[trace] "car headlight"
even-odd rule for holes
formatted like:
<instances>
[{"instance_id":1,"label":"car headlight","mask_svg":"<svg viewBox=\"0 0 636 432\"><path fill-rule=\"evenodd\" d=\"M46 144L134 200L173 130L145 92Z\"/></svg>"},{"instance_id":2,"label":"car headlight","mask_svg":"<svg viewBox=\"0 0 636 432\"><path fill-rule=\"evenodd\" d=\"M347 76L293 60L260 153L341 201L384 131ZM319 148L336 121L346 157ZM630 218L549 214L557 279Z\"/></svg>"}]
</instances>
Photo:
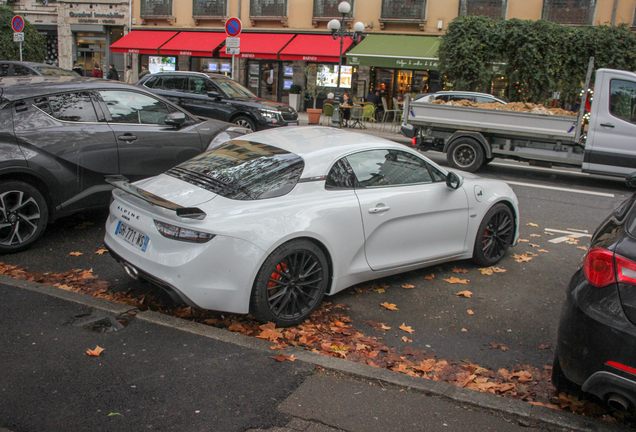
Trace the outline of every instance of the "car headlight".
<instances>
[{"instance_id":1,"label":"car headlight","mask_svg":"<svg viewBox=\"0 0 636 432\"><path fill-rule=\"evenodd\" d=\"M269 123L278 123L280 120L279 112L278 111L270 110L260 110L259 113L264 120Z\"/></svg>"},{"instance_id":2,"label":"car headlight","mask_svg":"<svg viewBox=\"0 0 636 432\"><path fill-rule=\"evenodd\" d=\"M204 243L209 241L216 236L215 235L177 226L154 220L155 225L161 235L167 238L180 241L195 243Z\"/></svg>"}]
</instances>

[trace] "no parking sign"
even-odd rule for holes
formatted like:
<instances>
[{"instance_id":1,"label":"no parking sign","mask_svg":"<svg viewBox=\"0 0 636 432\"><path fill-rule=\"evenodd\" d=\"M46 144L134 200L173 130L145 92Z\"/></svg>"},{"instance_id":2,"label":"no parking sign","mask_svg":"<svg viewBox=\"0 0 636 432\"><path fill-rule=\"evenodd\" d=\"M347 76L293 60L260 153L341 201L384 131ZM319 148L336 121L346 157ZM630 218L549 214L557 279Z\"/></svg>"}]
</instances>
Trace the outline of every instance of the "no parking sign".
<instances>
[{"instance_id":1,"label":"no parking sign","mask_svg":"<svg viewBox=\"0 0 636 432\"><path fill-rule=\"evenodd\" d=\"M225 24L225 29L227 34L232 37L236 37L237 36L241 33L242 29L242 24L240 20L240 19L233 17L227 20Z\"/></svg>"},{"instance_id":2,"label":"no parking sign","mask_svg":"<svg viewBox=\"0 0 636 432\"><path fill-rule=\"evenodd\" d=\"M25 24L24 20L22 16L18 15L14 16L11 23L12 23L12 27L15 33L16 32L21 32L24 30Z\"/></svg>"}]
</instances>

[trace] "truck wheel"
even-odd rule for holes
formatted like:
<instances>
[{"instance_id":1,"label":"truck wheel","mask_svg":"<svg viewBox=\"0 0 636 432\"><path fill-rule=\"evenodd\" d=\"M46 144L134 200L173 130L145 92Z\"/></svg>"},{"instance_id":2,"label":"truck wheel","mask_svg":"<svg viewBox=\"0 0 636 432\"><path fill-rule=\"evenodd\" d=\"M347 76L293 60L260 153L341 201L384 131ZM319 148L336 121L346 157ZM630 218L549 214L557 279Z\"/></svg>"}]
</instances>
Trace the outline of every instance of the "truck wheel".
<instances>
[{"instance_id":1,"label":"truck wheel","mask_svg":"<svg viewBox=\"0 0 636 432\"><path fill-rule=\"evenodd\" d=\"M48 209L46 201L40 192L30 184L19 181L8 181L0 184L0 253L13 253L22 251L27 249L41 237L46 227L48 220Z\"/></svg>"},{"instance_id":2,"label":"truck wheel","mask_svg":"<svg viewBox=\"0 0 636 432\"><path fill-rule=\"evenodd\" d=\"M469 172L475 172L481 167L484 161L484 153L480 144L475 140L468 138L460 138L452 142L447 153L447 161L452 167Z\"/></svg>"}]
</instances>

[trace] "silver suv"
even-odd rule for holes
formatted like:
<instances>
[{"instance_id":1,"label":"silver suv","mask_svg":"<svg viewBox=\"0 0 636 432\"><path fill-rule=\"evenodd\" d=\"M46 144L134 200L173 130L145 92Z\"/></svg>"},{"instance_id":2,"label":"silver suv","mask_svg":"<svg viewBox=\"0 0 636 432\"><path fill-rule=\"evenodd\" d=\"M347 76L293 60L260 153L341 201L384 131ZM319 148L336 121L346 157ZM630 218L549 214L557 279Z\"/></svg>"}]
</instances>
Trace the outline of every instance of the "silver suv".
<instances>
[{"instance_id":1,"label":"silver suv","mask_svg":"<svg viewBox=\"0 0 636 432\"><path fill-rule=\"evenodd\" d=\"M431 102L434 100L454 101L467 100L477 103L491 103L495 102L503 104L508 104L503 100L499 99L490 94L474 92L454 91L441 91L436 93L427 93L415 96L414 99L421 102Z\"/></svg>"}]
</instances>

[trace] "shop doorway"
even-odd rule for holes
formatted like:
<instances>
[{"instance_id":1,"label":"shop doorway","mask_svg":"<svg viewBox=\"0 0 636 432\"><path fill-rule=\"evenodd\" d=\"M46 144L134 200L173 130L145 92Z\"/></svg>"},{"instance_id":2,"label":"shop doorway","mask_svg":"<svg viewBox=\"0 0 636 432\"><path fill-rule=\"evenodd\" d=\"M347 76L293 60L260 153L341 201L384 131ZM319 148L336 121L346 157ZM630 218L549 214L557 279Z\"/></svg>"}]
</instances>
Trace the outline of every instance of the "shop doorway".
<instances>
[{"instance_id":1,"label":"shop doorway","mask_svg":"<svg viewBox=\"0 0 636 432\"><path fill-rule=\"evenodd\" d=\"M77 53L77 61L84 64L82 67L86 76L91 76L95 65L97 63L105 74L104 68L106 67L105 51L106 52L106 33L76 33Z\"/></svg>"},{"instance_id":2,"label":"shop doorway","mask_svg":"<svg viewBox=\"0 0 636 432\"><path fill-rule=\"evenodd\" d=\"M289 105L289 91L294 81L294 68L292 62L270 61L260 61L249 61L247 65L247 78L246 87L256 95L261 98L284 103Z\"/></svg>"}]
</instances>

